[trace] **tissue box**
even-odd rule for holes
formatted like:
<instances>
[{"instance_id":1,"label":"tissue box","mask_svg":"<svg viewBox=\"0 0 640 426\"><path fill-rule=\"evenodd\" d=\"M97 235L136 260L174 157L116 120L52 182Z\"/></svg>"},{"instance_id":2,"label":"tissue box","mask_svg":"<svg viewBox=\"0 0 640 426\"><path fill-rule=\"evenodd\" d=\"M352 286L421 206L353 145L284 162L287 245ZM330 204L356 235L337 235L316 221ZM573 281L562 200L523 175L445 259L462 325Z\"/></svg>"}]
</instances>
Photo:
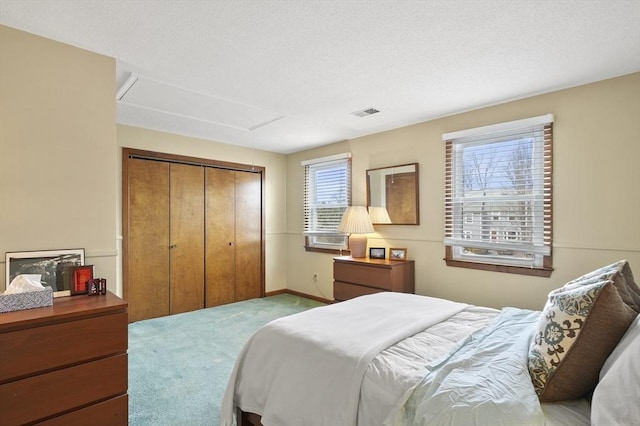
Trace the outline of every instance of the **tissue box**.
<instances>
[{"instance_id":1,"label":"tissue box","mask_svg":"<svg viewBox=\"0 0 640 426\"><path fill-rule=\"evenodd\" d=\"M36 308L40 307L53 306L53 291L51 287L45 286L45 290L11 294L0 294L0 313Z\"/></svg>"}]
</instances>

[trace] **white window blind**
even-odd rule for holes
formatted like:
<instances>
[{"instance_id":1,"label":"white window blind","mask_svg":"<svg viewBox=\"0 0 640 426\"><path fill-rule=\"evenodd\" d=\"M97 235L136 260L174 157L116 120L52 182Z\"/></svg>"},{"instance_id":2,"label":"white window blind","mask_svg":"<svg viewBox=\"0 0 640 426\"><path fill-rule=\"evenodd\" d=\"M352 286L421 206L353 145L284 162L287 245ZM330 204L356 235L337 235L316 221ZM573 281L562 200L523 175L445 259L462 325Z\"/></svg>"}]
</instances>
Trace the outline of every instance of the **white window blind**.
<instances>
[{"instance_id":1,"label":"white window blind","mask_svg":"<svg viewBox=\"0 0 640 426\"><path fill-rule=\"evenodd\" d=\"M442 135L446 145L445 208L445 245L453 247L453 259L475 262L534 267L543 267L543 258L551 254L552 236L552 131L553 116L549 115Z\"/></svg>"},{"instance_id":2,"label":"white window blind","mask_svg":"<svg viewBox=\"0 0 640 426\"><path fill-rule=\"evenodd\" d=\"M337 249L346 248L346 236L337 230L344 212L351 202L351 153L347 153L333 156L309 160L302 163L305 168L304 197L304 234L308 237L308 245L312 246Z\"/></svg>"}]
</instances>

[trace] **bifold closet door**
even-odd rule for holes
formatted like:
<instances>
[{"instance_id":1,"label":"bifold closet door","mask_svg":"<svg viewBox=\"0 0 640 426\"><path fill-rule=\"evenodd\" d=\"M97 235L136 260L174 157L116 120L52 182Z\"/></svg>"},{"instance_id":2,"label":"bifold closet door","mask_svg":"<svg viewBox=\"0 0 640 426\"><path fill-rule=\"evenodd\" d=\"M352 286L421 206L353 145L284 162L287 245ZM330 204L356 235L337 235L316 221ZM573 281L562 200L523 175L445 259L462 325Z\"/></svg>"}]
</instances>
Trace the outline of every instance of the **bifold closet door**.
<instances>
[{"instance_id":1,"label":"bifold closet door","mask_svg":"<svg viewBox=\"0 0 640 426\"><path fill-rule=\"evenodd\" d=\"M204 167L191 165L172 163L170 167L170 274L170 313L175 314L204 308L204 261L205 251L204 247L205 229L204 216L205 212L204 195Z\"/></svg>"},{"instance_id":2,"label":"bifold closet door","mask_svg":"<svg viewBox=\"0 0 640 426\"><path fill-rule=\"evenodd\" d=\"M236 279L236 302L262 296L261 278L262 264L262 199L261 174L246 172L235 172L235 179L236 194L235 198L236 236L236 253L235 257Z\"/></svg>"},{"instance_id":3,"label":"bifold closet door","mask_svg":"<svg viewBox=\"0 0 640 426\"><path fill-rule=\"evenodd\" d=\"M191 157L170 156L146 151L123 149L123 189L124 259L123 263L124 295L129 304L129 322L185 312L263 296L264 288L264 271L262 197L263 168L249 171L212 166L205 161L196 164Z\"/></svg>"},{"instance_id":4,"label":"bifold closet door","mask_svg":"<svg viewBox=\"0 0 640 426\"><path fill-rule=\"evenodd\" d=\"M235 302L235 172L231 170L212 168L207 168L205 172L206 202L206 301L205 306L210 307Z\"/></svg>"},{"instance_id":5,"label":"bifold closet door","mask_svg":"<svg viewBox=\"0 0 640 426\"><path fill-rule=\"evenodd\" d=\"M213 168L206 169L206 308L262 296L262 201L261 174L255 173Z\"/></svg>"},{"instance_id":6,"label":"bifold closet door","mask_svg":"<svg viewBox=\"0 0 640 426\"><path fill-rule=\"evenodd\" d=\"M128 302L129 321L132 322L145 319L169 315L170 311L169 298L170 281L169 254L170 206L169 163L132 158L128 158L128 191L129 195L128 224L127 284L125 296Z\"/></svg>"}]
</instances>

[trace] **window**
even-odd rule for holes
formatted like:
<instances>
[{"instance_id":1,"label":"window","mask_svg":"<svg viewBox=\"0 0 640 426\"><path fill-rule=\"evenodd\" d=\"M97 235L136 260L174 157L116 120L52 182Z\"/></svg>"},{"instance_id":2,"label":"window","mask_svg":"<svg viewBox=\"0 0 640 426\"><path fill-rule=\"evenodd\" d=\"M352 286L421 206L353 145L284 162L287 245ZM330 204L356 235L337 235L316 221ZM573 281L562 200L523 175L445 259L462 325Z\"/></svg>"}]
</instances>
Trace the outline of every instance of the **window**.
<instances>
[{"instance_id":1,"label":"window","mask_svg":"<svg viewBox=\"0 0 640 426\"><path fill-rule=\"evenodd\" d=\"M331 251L344 250L348 248L348 236L337 230L344 212L351 203L351 157L350 153L332 156L301 162L305 169L304 198L304 223L305 245L307 250L318 251Z\"/></svg>"},{"instance_id":2,"label":"window","mask_svg":"<svg viewBox=\"0 0 640 426\"><path fill-rule=\"evenodd\" d=\"M552 217L552 137L553 115L547 115L442 135L446 145L445 206L445 259L448 266L454 266L549 277L551 273Z\"/></svg>"}]
</instances>

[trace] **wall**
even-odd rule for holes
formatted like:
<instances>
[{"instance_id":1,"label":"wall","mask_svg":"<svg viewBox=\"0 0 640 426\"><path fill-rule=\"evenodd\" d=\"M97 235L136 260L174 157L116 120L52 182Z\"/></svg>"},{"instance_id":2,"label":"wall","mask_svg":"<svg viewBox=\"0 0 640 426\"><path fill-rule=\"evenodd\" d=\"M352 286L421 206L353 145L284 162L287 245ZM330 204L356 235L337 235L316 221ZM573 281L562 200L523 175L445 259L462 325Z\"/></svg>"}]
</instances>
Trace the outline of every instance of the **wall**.
<instances>
[{"instance_id":1,"label":"wall","mask_svg":"<svg viewBox=\"0 0 640 426\"><path fill-rule=\"evenodd\" d=\"M96 276L107 278L110 291L117 291L116 192L115 63L113 59L0 25L0 253L0 292L5 288L5 252L75 248L85 248L85 264L93 264Z\"/></svg>"},{"instance_id":2,"label":"wall","mask_svg":"<svg viewBox=\"0 0 640 426\"><path fill-rule=\"evenodd\" d=\"M117 125L118 152L121 158L121 147L126 147L231 162L246 164L253 164L265 167L265 198L264 202L265 214L265 288L267 292L286 288L286 235L285 231L286 217L285 203L286 195L284 189L286 178L286 155L279 154L192 138L157 131L122 125ZM118 162L118 232L121 236L121 190L122 186L121 159Z\"/></svg>"},{"instance_id":3,"label":"wall","mask_svg":"<svg viewBox=\"0 0 640 426\"><path fill-rule=\"evenodd\" d=\"M302 195L303 169L299 161L349 151L353 153L353 205L364 205L366 201L365 169L418 161L420 169L420 204L421 226L377 226L377 233L370 236L369 246L407 247L409 258L416 261L416 293L493 307L512 306L541 310L549 291L586 272L621 259L627 259L640 278L640 73L626 76L490 107L290 155L287 160L287 238L288 244L287 285L289 289L328 298L332 298L332 255L304 251L302 229ZM444 145L441 139L443 133L546 114L554 113L554 230L553 261L555 270L548 279L449 267L444 264L443 225ZM313 273L319 273L317 286L312 280Z\"/></svg>"}]
</instances>

